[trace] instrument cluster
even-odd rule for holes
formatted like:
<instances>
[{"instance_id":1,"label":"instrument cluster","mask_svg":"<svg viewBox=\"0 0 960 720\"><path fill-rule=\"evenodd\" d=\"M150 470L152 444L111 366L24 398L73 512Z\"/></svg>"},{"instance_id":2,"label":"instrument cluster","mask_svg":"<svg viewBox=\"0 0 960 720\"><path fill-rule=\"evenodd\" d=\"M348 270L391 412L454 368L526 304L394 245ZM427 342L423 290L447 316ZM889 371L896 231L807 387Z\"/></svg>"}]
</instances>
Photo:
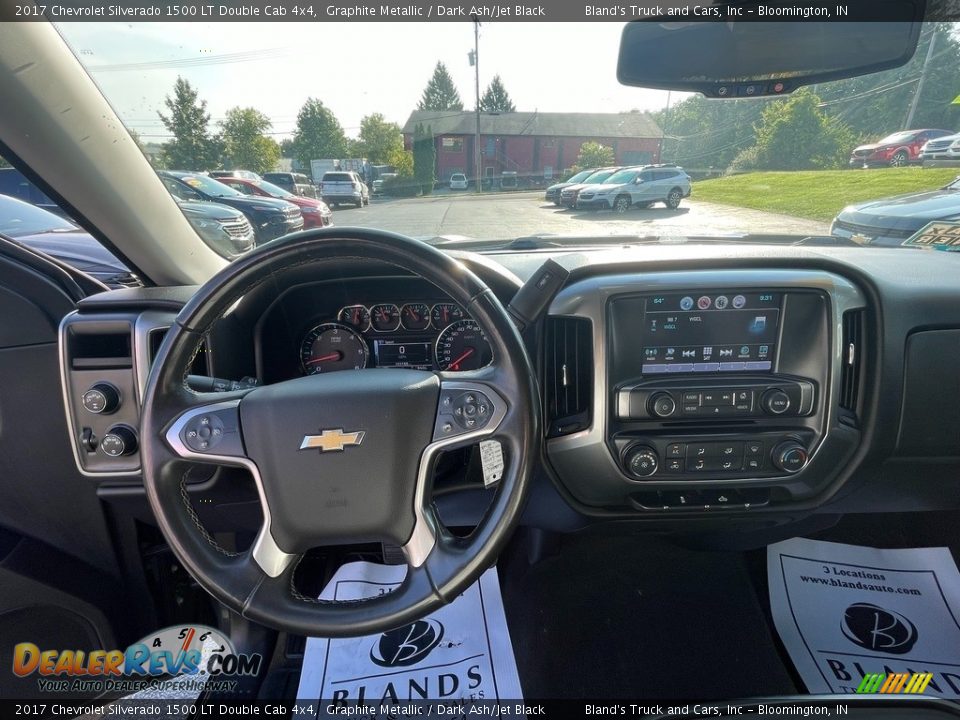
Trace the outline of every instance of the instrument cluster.
<instances>
[{"instance_id":1,"label":"instrument cluster","mask_svg":"<svg viewBox=\"0 0 960 720\"><path fill-rule=\"evenodd\" d=\"M315 374L371 367L458 371L477 369L488 364L492 358L491 348L481 328L455 303L408 302L404 303L380 302L372 305L351 304L341 307L334 318L320 320L303 335L300 345L299 365L304 374Z\"/></svg>"}]
</instances>

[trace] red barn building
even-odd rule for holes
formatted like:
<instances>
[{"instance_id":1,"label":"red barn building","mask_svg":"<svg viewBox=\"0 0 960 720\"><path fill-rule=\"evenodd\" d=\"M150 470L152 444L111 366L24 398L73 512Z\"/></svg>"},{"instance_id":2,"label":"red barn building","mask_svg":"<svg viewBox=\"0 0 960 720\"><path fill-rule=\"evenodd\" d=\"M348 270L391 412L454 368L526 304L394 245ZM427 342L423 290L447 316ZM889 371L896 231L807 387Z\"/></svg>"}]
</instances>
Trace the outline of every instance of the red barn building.
<instances>
[{"instance_id":1,"label":"red barn building","mask_svg":"<svg viewBox=\"0 0 960 720\"><path fill-rule=\"evenodd\" d=\"M515 112L511 113L480 113L480 146L483 178L499 178L504 171L513 171L523 178L554 180L575 163L582 143L593 141L612 148L618 165L635 165L659 162L663 133L649 114L640 112L618 113L564 113ZM405 146L411 150L415 128L421 124L432 132L436 148L436 177L442 183L448 182L452 173L463 173L469 178L475 178L474 148L476 132L476 113L469 111L414 111L403 128Z\"/></svg>"}]
</instances>

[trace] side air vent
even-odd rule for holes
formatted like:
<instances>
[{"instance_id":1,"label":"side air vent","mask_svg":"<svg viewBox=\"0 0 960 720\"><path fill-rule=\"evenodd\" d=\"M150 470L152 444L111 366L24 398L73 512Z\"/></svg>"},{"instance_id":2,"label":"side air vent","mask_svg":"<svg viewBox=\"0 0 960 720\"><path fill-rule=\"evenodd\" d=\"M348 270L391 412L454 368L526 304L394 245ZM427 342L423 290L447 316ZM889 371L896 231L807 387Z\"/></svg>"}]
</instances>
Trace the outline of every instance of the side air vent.
<instances>
[{"instance_id":1,"label":"side air vent","mask_svg":"<svg viewBox=\"0 0 960 720\"><path fill-rule=\"evenodd\" d=\"M864 311L859 310L845 312L842 319L842 363L840 387L840 407L849 413L852 417L847 416L845 421L855 423L860 410L860 405L862 378L862 370L864 358ZM845 420L842 414L840 420Z\"/></svg>"},{"instance_id":2,"label":"side air vent","mask_svg":"<svg viewBox=\"0 0 960 720\"><path fill-rule=\"evenodd\" d=\"M589 319L552 317L546 321L544 360L544 388L547 435L553 437L574 433L590 426L593 395L593 362L592 325Z\"/></svg>"}]
</instances>

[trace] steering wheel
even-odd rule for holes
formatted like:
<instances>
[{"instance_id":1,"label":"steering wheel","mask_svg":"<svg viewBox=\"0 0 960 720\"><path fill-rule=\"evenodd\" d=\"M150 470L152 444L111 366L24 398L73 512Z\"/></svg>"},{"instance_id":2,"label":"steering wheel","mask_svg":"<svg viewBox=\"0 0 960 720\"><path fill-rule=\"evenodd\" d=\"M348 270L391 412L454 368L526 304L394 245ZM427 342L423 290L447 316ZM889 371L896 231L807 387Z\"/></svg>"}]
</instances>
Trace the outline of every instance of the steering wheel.
<instances>
[{"instance_id":1,"label":"steering wheel","mask_svg":"<svg viewBox=\"0 0 960 720\"><path fill-rule=\"evenodd\" d=\"M540 410L535 374L521 338L501 303L480 279L460 263L426 244L393 233L357 228L329 228L296 234L267 244L236 260L201 287L180 313L163 341L147 381L142 410L143 483L159 527L177 557L200 585L229 608L258 623L289 632L321 637L343 637L376 633L404 625L453 600L493 564L519 518L539 446ZM393 369L370 369L311 375L245 391L198 393L187 387L186 376L201 339L235 302L263 282L282 280L284 271L305 265L349 259L386 262L430 282L457 302L483 329L494 353L492 363L481 369L457 373ZM374 541L401 546L407 563L406 579L394 591L366 601L330 602L304 597L295 587L294 572L302 555L316 546ZM483 519L469 537L455 537L442 525L431 502L431 478L439 454L486 440L500 441L505 468ZM204 529L190 503L184 474L197 462L246 468L256 484L264 520L249 551L228 553Z\"/></svg>"}]
</instances>

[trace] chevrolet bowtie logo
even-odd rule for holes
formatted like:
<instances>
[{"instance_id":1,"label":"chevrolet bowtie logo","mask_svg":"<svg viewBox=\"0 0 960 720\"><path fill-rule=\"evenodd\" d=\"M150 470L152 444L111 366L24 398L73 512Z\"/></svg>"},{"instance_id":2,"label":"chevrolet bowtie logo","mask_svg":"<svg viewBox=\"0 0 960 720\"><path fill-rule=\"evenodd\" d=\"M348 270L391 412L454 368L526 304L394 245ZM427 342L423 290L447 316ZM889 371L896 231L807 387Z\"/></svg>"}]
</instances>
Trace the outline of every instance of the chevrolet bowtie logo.
<instances>
[{"instance_id":1,"label":"chevrolet bowtie logo","mask_svg":"<svg viewBox=\"0 0 960 720\"><path fill-rule=\"evenodd\" d=\"M318 435L305 435L299 449L318 449L322 452L333 451L343 451L346 446L353 445L360 445L364 437L364 431L344 432L342 428L325 430Z\"/></svg>"}]
</instances>

